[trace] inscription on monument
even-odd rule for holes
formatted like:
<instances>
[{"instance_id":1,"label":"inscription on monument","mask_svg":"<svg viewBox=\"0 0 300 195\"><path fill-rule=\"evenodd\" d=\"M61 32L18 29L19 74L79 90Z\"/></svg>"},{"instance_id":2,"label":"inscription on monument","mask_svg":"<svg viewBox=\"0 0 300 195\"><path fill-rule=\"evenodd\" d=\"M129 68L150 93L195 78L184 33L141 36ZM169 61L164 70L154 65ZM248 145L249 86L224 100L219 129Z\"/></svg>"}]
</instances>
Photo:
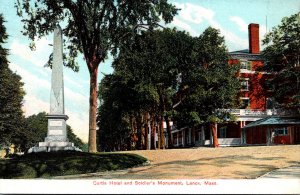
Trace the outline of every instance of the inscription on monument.
<instances>
[{"instance_id":1,"label":"inscription on monument","mask_svg":"<svg viewBox=\"0 0 300 195\"><path fill-rule=\"evenodd\" d=\"M62 126L63 124L63 122L61 121L50 121L49 124L51 126Z\"/></svg>"},{"instance_id":2,"label":"inscription on monument","mask_svg":"<svg viewBox=\"0 0 300 195\"><path fill-rule=\"evenodd\" d=\"M61 130L49 130L49 135L63 135L63 131Z\"/></svg>"}]
</instances>

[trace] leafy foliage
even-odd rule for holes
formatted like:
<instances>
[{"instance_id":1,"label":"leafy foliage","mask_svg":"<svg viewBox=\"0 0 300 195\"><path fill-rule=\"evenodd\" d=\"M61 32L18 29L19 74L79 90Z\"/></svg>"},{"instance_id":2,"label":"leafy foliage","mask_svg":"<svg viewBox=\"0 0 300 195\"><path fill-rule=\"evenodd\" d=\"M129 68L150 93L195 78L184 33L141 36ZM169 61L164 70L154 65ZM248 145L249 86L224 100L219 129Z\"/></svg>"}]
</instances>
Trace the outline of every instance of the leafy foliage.
<instances>
[{"instance_id":1,"label":"leafy foliage","mask_svg":"<svg viewBox=\"0 0 300 195\"><path fill-rule=\"evenodd\" d=\"M268 66L267 64L266 69L276 72L276 76L272 82L274 85L275 96L275 100L283 107L287 109L294 109L300 111L300 13L283 18L281 24L273 28L271 32L268 33L266 37L263 41L263 44L267 45L263 52L264 55L268 61Z\"/></svg>"},{"instance_id":2,"label":"leafy foliage","mask_svg":"<svg viewBox=\"0 0 300 195\"><path fill-rule=\"evenodd\" d=\"M101 151L106 151L123 150L130 149L130 132L129 127L130 125L125 115L130 108L130 106L135 107L134 102L131 101L136 98L135 94L129 86L125 85L121 77L114 75L106 75L102 81L99 87L99 94L101 94L101 103L99 109L98 119L99 132L98 132L100 143L98 147Z\"/></svg>"},{"instance_id":3,"label":"leafy foliage","mask_svg":"<svg viewBox=\"0 0 300 195\"><path fill-rule=\"evenodd\" d=\"M106 76L102 82L99 90L104 96L101 97L102 104L99 111L100 131L101 135L105 137L111 137L102 141L103 145L109 140L113 143L118 143L112 135L120 136L126 139L127 150L129 143L136 132L137 136L138 148L144 148L143 143L147 143L147 132L152 123L152 129L155 125L163 136L163 130L158 126L163 116L167 120L172 116L173 104L172 100L176 92L178 85L177 79L180 70L188 60L186 55L189 51L190 45L192 38L184 32L177 31L176 29L165 29L147 32L143 32L135 38L132 42L127 44L120 48L120 54L115 60L113 64L115 71L113 75ZM106 107L110 109L109 114L104 111ZM122 133L121 129L125 130L126 134ZM106 91L100 91L105 87ZM118 118L110 118L114 116L118 116ZM171 135L170 130L169 128L169 135ZM114 123L109 125L106 123Z\"/></svg>"},{"instance_id":4,"label":"leafy foliage","mask_svg":"<svg viewBox=\"0 0 300 195\"><path fill-rule=\"evenodd\" d=\"M20 76L10 70L7 58L8 54L8 50L2 47L8 37L6 33L6 29L4 25L4 20L2 14L0 14L0 135L0 142L1 148L8 147L12 144L18 145L22 144L22 138L24 135L24 120L22 108L23 98L25 94L23 88L23 84Z\"/></svg>"},{"instance_id":5,"label":"leafy foliage","mask_svg":"<svg viewBox=\"0 0 300 195\"><path fill-rule=\"evenodd\" d=\"M151 1L152 0L125 1L121 0L113 1L109 0L77 1L65 0L67 1L49 0L42 1L38 0L33 1L23 0L18 0L15 5L19 16L23 17L24 29L23 34L27 36L32 40L42 37L52 32L57 25L62 22L66 25L63 30L64 35L67 39L65 42L65 47L68 55L67 66L72 68L76 68L75 59L79 52L84 54L87 64L94 56L99 63L105 59L110 50L115 52L121 43L127 40L128 36L140 29L150 26L152 28L157 26L161 16L164 21L171 22L172 18L177 12L176 8L165 0Z\"/></svg>"},{"instance_id":6,"label":"leafy foliage","mask_svg":"<svg viewBox=\"0 0 300 195\"><path fill-rule=\"evenodd\" d=\"M235 75L237 70L236 67L228 65L227 50L225 46L224 38L219 35L219 31L210 27L209 27L196 39L193 47L192 58L193 61L185 72L182 72L182 82L180 86L180 92L185 98L181 105L176 109L178 114L177 119L179 127L199 125L204 122L218 122L230 120L232 118L229 113L222 113L216 109L225 108L231 108L235 107L235 100L239 87L239 83Z\"/></svg>"},{"instance_id":7,"label":"leafy foliage","mask_svg":"<svg viewBox=\"0 0 300 195\"><path fill-rule=\"evenodd\" d=\"M200 37L194 38L183 32L172 29L166 29L149 32L144 32L135 37L134 41L120 48L119 56L115 59L113 64L115 71L112 75L107 75L102 81L99 92L103 95L99 98L102 103L99 110L100 132L104 138L101 143L104 144L108 142L115 143L121 138L114 139L119 136L126 138L137 132L138 141L142 139L146 144L147 134L147 130L150 119L150 124L155 124L159 133L164 134L163 130L159 126L163 120L167 123L171 120L176 121L178 128L186 126L192 126L207 122L218 122L232 120L232 116L228 113L222 112L215 109L233 107L239 87L239 83L235 76L237 69L227 64L227 52L223 37L219 37L219 31L209 27ZM171 129L167 126L167 134L171 135ZM126 134L121 134L121 129L126 129ZM159 136L159 142L164 138ZM168 142L170 148L172 143Z\"/></svg>"}]
</instances>

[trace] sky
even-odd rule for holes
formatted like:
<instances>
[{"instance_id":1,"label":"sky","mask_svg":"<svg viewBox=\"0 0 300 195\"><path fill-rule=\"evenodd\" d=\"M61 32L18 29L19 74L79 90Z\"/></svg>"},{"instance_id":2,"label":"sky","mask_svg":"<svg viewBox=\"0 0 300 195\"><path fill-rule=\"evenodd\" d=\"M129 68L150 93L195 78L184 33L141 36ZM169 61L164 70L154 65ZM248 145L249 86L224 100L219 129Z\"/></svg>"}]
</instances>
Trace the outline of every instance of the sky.
<instances>
[{"instance_id":1,"label":"sky","mask_svg":"<svg viewBox=\"0 0 300 195\"><path fill-rule=\"evenodd\" d=\"M252 23L256 23L260 25L260 39L274 27L280 24L282 18L300 12L300 0L213 0L171 0L170 2L181 9L171 24L165 25L168 27L175 27L180 30L184 30L188 32L193 36L199 36L207 27L211 26L220 30L221 35L225 37L225 41L229 51L248 49L248 24ZM4 14L5 24L9 37L4 47L10 50L9 60L11 69L22 77L26 93L23 104L23 110L26 117L44 111L49 114L50 104L51 69L44 67L53 49L49 44L53 44L53 33L36 41L36 50L32 52L29 48L30 41L27 37L23 36L21 32L23 27L21 20L16 14L16 10L14 7L15 0L0 0L0 13ZM83 141L87 142L88 138L89 96L89 75L86 64L82 55L78 55L77 61L80 66L79 72L74 72L68 68L64 68L65 102L65 112L69 117L68 123L72 128L75 134L80 137ZM108 74L113 72L112 63L112 58L110 55L107 60L99 66L98 81L102 79L104 74Z\"/></svg>"}]
</instances>

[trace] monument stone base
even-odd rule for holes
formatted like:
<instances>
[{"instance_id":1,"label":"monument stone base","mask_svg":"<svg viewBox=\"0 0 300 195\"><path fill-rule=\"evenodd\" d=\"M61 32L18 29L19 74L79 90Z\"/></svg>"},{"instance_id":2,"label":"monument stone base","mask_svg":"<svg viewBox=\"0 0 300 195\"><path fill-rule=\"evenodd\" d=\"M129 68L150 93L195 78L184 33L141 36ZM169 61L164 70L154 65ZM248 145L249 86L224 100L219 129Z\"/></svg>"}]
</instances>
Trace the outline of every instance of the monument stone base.
<instances>
[{"instance_id":1,"label":"monument stone base","mask_svg":"<svg viewBox=\"0 0 300 195\"><path fill-rule=\"evenodd\" d=\"M63 151L79 151L81 152L82 150L74 146L74 143L70 142L54 141L52 142L39 142L38 146L33 147L28 150L28 153L42 152L46 152Z\"/></svg>"},{"instance_id":2,"label":"monument stone base","mask_svg":"<svg viewBox=\"0 0 300 195\"><path fill-rule=\"evenodd\" d=\"M69 150L74 151L83 151L73 145L75 144L71 142L67 139L66 122L67 118L68 120L68 116L66 115L54 114L47 115L48 121L48 134L44 142L40 142L39 141L38 146L33 147L28 150L28 153L37 152L43 152L64 151Z\"/></svg>"}]
</instances>

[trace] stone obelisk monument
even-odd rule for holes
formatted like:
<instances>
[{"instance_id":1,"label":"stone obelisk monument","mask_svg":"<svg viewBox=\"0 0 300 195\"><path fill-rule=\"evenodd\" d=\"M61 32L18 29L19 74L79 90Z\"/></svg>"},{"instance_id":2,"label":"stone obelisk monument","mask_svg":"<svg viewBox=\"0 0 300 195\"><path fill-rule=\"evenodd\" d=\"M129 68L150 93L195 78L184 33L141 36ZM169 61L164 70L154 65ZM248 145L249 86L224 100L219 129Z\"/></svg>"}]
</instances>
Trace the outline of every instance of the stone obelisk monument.
<instances>
[{"instance_id":1,"label":"stone obelisk monument","mask_svg":"<svg viewBox=\"0 0 300 195\"><path fill-rule=\"evenodd\" d=\"M67 138L66 121L69 116L65 115L64 104L64 93L63 70L63 48L62 31L59 25L54 31L53 57L52 70L51 84L50 101L50 113L51 114L47 115L48 121L48 129L47 136L44 142L39 142L38 147L34 147L29 150L29 152L36 152L66 150L81 150L76 148L73 143L69 142Z\"/></svg>"},{"instance_id":2,"label":"stone obelisk monument","mask_svg":"<svg viewBox=\"0 0 300 195\"><path fill-rule=\"evenodd\" d=\"M45 142L63 142L67 142L66 125L66 121L69 116L65 115L64 106L64 94L63 71L63 59L62 32L60 27L57 27L54 31L53 57L52 74L51 81L50 104L50 114L47 116L48 120L48 133L46 139L45 137Z\"/></svg>"}]
</instances>

